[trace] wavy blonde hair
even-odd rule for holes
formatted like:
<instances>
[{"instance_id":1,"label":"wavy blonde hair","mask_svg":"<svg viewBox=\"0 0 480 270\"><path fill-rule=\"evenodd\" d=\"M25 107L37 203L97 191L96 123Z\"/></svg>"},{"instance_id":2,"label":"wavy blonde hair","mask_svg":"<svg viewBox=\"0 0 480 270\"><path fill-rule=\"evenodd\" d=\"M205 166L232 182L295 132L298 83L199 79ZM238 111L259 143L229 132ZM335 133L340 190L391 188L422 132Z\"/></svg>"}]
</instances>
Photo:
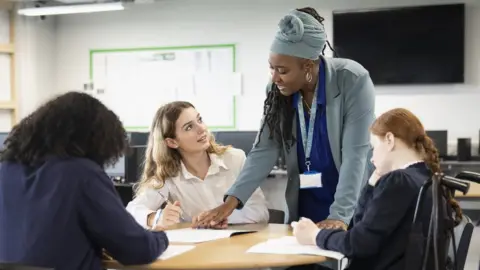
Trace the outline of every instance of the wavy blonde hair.
<instances>
[{"instance_id":1,"label":"wavy blonde hair","mask_svg":"<svg viewBox=\"0 0 480 270\"><path fill-rule=\"evenodd\" d=\"M157 110L151 126L145 157L144 169L141 178L136 187L136 196L148 188L160 189L165 184L165 180L169 178L176 177L179 173L181 169L181 157L178 151L167 146L165 138L175 138L176 122L183 111L189 108L195 108L191 103L184 101L176 101L164 105ZM206 152L219 155L223 155L230 146L224 146L216 143L213 135L209 131L210 139L210 145Z\"/></svg>"}]
</instances>

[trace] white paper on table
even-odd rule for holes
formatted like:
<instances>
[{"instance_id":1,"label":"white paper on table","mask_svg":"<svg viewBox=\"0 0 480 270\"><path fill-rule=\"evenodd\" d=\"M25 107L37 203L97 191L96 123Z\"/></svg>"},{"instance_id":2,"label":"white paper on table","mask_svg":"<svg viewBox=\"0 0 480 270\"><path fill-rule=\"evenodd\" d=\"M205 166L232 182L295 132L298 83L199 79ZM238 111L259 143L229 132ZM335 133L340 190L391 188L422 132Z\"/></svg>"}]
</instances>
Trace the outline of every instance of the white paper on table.
<instances>
[{"instance_id":1,"label":"white paper on table","mask_svg":"<svg viewBox=\"0 0 480 270\"><path fill-rule=\"evenodd\" d=\"M203 229L199 229L187 228L185 229L169 230L165 231L166 234L170 242L175 243L198 243L217 240L219 239L228 238L232 236L241 234L257 232L252 230L237 230Z\"/></svg>"},{"instance_id":2,"label":"white paper on table","mask_svg":"<svg viewBox=\"0 0 480 270\"><path fill-rule=\"evenodd\" d=\"M160 260L166 260L175 256L177 256L188 251L189 251L196 247L193 245L169 245L167 249L159 257Z\"/></svg>"},{"instance_id":3,"label":"white paper on table","mask_svg":"<svg viewBox=\"0 0 480 270\"><path fill-rule=\"evenodd\" d=\"M294 236L285 236L280 238L270 239L266 241L253 246L247 250L247 253L257 253L276 254L311 255L315 255L322 256L339 260L340 260L346 257L341 253L322 249L314 245L305 245L299 244Z\"/></svg>"}]
</instances>

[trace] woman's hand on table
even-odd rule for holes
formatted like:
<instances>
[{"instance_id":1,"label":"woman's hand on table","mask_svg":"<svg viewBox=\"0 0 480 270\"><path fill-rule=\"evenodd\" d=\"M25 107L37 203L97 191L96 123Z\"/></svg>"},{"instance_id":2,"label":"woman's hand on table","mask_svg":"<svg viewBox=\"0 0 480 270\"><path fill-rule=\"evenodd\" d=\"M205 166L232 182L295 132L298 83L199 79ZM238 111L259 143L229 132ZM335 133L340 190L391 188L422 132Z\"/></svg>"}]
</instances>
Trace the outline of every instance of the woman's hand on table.
<instances>
[{"instance_id":1,"label":"woman's hand on table","mask_svg":"<svg viewBox=\"0 0 480 270\"><path fill-rule=\"evenodd\" d=\"M222 227L226 226L227 220L228 218L236 208L239 202L235 197L228 196L224 203L217 207L208 211L202 213L192 220L192 227L211 228L215 228L219 226Z\"/></svg>"},{"instance_id":2,"label":"woman's hand on table","mask_svg":"<svg viewBox=\"0 0 480 270\"><path fill-rule=\"evenodd\" d=\"M199 226L199 220L200 220L204 219L208 213L208 211L205 211L194 217L193 216L192 223L192 227L195 228L205 228L222 229L226 229L228 226L228 219L226 218L222 220L222 221L214 225L208 224L209 225Z\"/></svg>"},{"instance_id":3,"label":"woman's hand on table","mask_svg":"<svg viewBox=\"0 0 480 270\"><path fill-rule=\"evenodd\" d=\"M338 229L347 230L348 226L344 222L340 220L327 219L325 220L320 222L316 224L318 228L323 229Z\"/></svg>"}]
</instances>

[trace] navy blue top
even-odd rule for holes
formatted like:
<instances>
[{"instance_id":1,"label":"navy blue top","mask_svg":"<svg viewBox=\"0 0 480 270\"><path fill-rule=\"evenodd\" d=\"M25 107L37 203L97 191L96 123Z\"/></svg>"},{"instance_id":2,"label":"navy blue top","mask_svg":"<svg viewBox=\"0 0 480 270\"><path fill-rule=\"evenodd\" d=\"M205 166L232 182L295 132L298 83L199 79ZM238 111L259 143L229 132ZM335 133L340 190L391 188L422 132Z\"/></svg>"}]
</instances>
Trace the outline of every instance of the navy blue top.
<instances>
[{"instance_id":1,"label":"navy blue top","mask_svg":"<svg viewBox=\"0 0 480 270\"><path fill-rule=\"evenodd\" d=\"M323 61L320 66L319 76L317 91L317 104L318 104L313 135L312 147L310 157L310 169L322 173L322 188L315 188L301 189L299 193L299 199L298 210L299 216L308 218L315 222L319 222L324 220L330 215L330 206L334 201L334 197L339 178L339 174L334 162L330 146L327 129L327 120L325 110L326 107L325 70ZM293 97L293 104L297 110L297 130L296 134L297 142L297 154L299 170L301 174L307 170L305 163L305 153L302 140L298 109L298 101L300 93L298 91ZM309 121L309 116L307 110L304 110L305 123L308 131Z\"/></svg>"},{"instance_id":2,"label":"navy blue top","mask_svg":"<svg viewBox=\"0 0 480 270\"><path fill-rule=\"evenodd\" d=\"M322 229L317 236L316 241L319 247L326 249L340 252L351 259L349 270L363 269L376 270L382 270L405 269L405 254L407 247L418 195L423 184L432 176L425 163L421 162L410 166L406 168L393 171L381 177L374 187L366 185L362 192L353 220L353 227L347 231L340 230ZM418 218L425 225L423 235L427 235L431 211L422 211L423 213ZM431 197L427 196L424 201L424 209L431 209Z\"/></svg>"},{"instance_id":3,"label":"navy blue top","mask_svg":"<svg viewBox=\"0 0 480 270\"><path fill-rule=\"evenodd\" d=\"M157 259L167 248L168 240L164 232L151 232L143 229L125 209L111 181L100 166L90 160L77 158L65 159L51 158L38 168L31 168L15 163L5 162L0 165L0 262L21 263L34 266L49 267L58 270L98 270L103 269L101 262L103 247L119 262L126 265L148 264Z\"/></svg>"}]
</instances>

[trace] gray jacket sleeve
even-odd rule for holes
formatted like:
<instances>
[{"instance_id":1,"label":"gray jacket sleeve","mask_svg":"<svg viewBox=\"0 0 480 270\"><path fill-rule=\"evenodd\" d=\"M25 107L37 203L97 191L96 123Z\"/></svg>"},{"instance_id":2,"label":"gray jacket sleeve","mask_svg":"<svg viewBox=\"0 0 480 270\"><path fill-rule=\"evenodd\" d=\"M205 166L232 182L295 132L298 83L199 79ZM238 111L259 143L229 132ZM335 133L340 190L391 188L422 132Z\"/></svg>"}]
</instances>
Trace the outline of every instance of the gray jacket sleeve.
<instances>
[{"instance_id":1,"label":"gray jacket sleeve","mask_svg":"<svg viewBox=\"0 0 480 270\"><path fill-rule=\"evenodd\" d=\"M374 120L375 99L374 86L367 71L361 75L351 77L345 82L345 86L349 90L345 92L344 123L342 138L342 161L339 173L339 179L333 203L330 208L330 214L329 219L343 220L348 225L352 217L364 180L364 176L369 167L367 163L368 153L370 149L370 133L369 129Z\"/></svg>"},{"instance_id":2,"label":"gray jacket sleeve","mask_svg":"<svg viewBox=\"0 0 480 270\"><path fill-rule=\"evenodd\" d=\"M234 184L227 192L225 197L230 196L236 197L240 202L238 208L241 209L254 192L268 176L277 160L281 149L281 143L274 139L269 139L270 133L268 125L265 125L262 131L258 133L253 147L248 155L243 168ZM264 125L265 115L262 119L260 128ZM267 89L267 94L270 89L271 84L268 84Z\"/></svg>"}]
</instances>

